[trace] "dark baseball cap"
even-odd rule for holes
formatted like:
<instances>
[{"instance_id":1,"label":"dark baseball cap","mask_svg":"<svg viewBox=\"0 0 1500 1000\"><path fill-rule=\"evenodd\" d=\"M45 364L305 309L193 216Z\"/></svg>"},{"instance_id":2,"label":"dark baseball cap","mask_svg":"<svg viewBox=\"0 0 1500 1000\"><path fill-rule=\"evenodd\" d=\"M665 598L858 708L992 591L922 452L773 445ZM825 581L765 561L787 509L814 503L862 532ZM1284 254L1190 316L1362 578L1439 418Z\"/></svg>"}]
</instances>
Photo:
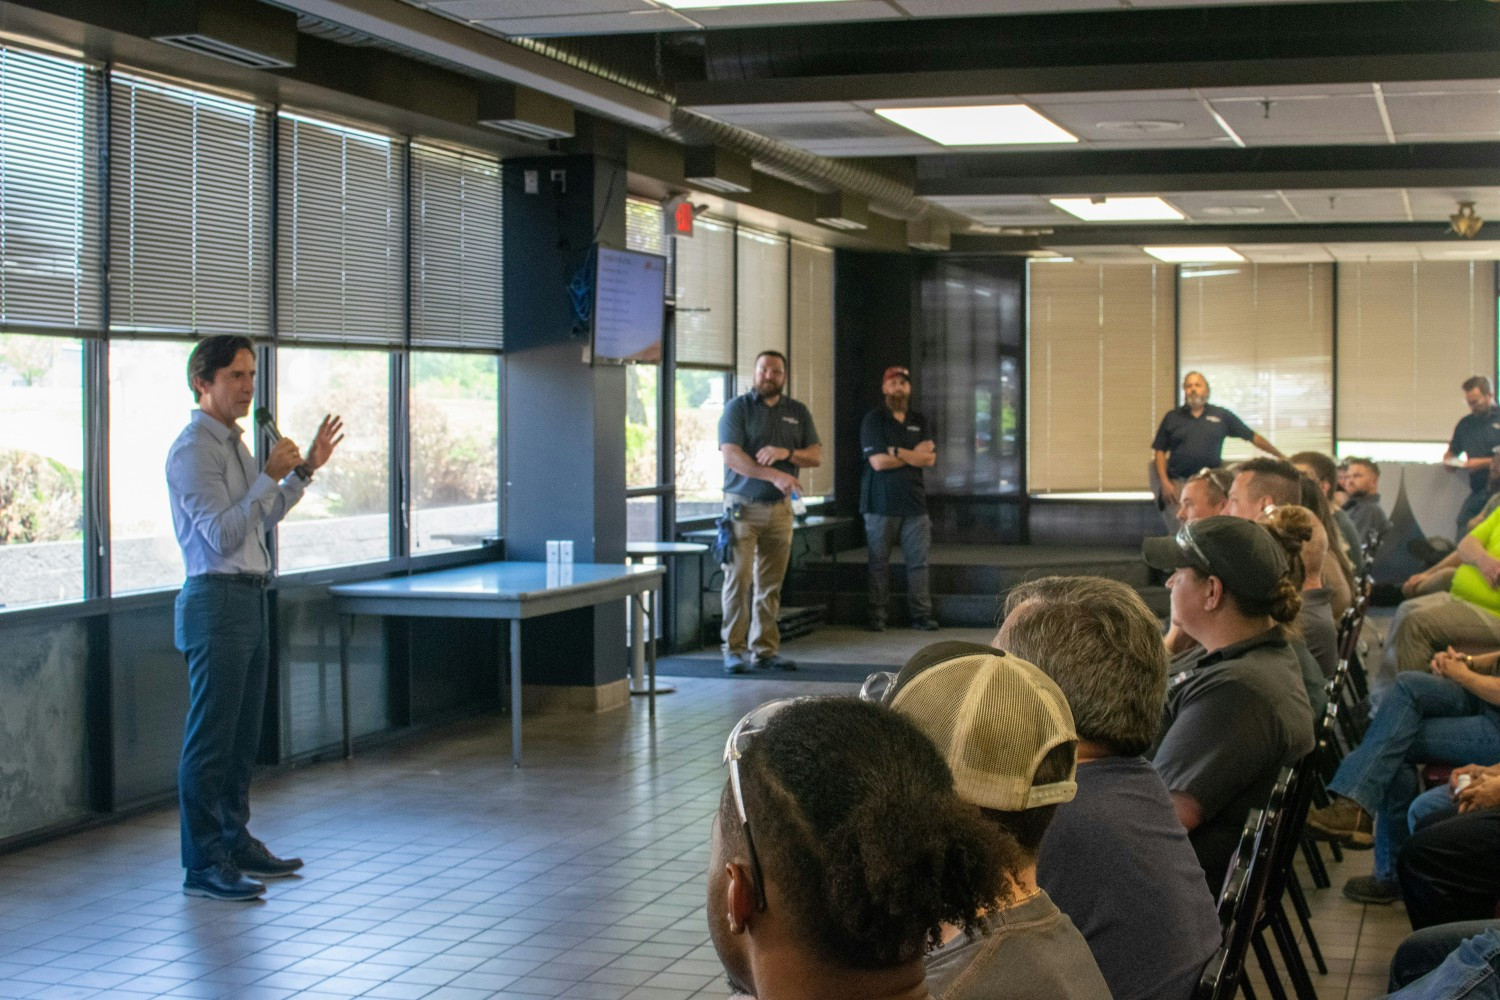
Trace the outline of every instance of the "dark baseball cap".
<instances>
[{"instance_id":1,"label":"dark baseball cap","mask_svg":"<svg viewBox=\"0 0 1500 1000\"><path fill-rule=\"evenodd\" d=\"M1148 538L1142 543L1142 554L1152 568L1169 572L1182 567L1190 566L1220 579L1226 590L1238 597L1256 600L1269 599L1288 570L1287 554L1281 545L1264 526L1256 522L1232 516L1212 516L1182 526L1176 535Z\"/></svg>"}]
</instances>

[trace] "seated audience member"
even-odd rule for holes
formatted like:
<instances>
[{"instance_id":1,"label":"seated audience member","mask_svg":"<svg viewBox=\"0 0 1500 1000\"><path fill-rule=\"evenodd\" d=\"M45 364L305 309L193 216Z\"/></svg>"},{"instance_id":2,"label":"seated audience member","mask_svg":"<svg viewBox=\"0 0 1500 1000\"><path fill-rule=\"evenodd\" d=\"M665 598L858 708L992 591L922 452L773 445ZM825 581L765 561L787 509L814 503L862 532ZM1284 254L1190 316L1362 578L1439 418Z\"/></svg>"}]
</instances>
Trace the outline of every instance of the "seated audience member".
<instances>
[{"instance_id":1,"label":"seated audience member","mask_svg":"<svg viewBox=\"0 0 1500 1000\"><path fill-rule=\"evenodd\" d=\"M1190 522L1221 513L1227 501L1227 491L1233 475L1224 467L1204 469L1186 480L1181 491L1176 516L1180 522Z\"/></svg>"},{"instance_id":2,"label":"seated audience member","mask_svg":"<svg viewBox=\"0 0 1500 1000\"><path fill-rule=\"evenodd\" d=\"M1336 674L1338 655L1338 635L1330 604L1330 589L1322 585L1321 574L1328 535L1315 531L1313 512L1301 506L1276 507L1265 521L1285 536L1309 539L1301 545L1300 573L1294 572L1293 577L1300 587L1301 607L1296 622L1296 629L1307 649L1317 664L1323 682ZM1321 713L1321 709L1314 703L1314 710Z\"/></svg>"},{"instance_id":3,"label":"seated audience member","mask_svg":"<svg viewBox=\"0 0 1500 1000\"><path fill-rule=\"evenodd\" d=\"M1472 936L1462 940L1427 974L1390 993L1385 1000L1495 1000L1500 997L1500 928L1480 926ZM1391 979L1396 979L1396 966L1393 960Z\"/></svg>"},{"instance_id":4,"label":"seated audience member","mask_svg":"<svg viewBox=\"0 0 1500 1000\"><path fill-rule=\"evenodd\" d=\"M1411 813L1413 834L1398 858L1397 872L1412 928L1419 930L1459 921L1482 920L1494 917L1500 897L1500 766L1468 766L1456 769L1450 781L1453 797L1449 808L1428 811L1426 817L1416 815L1418 804L1434 795L1433 791L1420 796ZM1466 774L1469 782L1466 787L1456 787Z\"/></svg>"},{"instance_id":5,"label":"seated audience member","mask_svg":"<svg viewBox=\"0 0 1500 1000\"><path fill-rule=\"evenodd\" d=\"M1051 577L1022 583L1009 593L996 645L1036 665L1060 687L1072 710L1079 738L1076 798L1059 808L1039 845L1037 882L1084 935L1115 1000L1187 1000L1221 940L1215 902L1161 777L1142 756L1154 740L1164 702L1166 661L1157 620L1136 591L1120 582L1098 577Z\"/></svg>"},{"instance_id":6,"label":"seated audience member","mask_svg":"<svg viewBox=\"0 0 1500 1000\"><path fill-rule=\"evenodd\" d=\"M1240 464L1230 490L1224 514L1255 520L1275 506L1303 504L1304 497L1301 485L1303 478L1290 463L1276 459L1258 458ZM1326 551L1321 577L1324 585L1330 588L1330 605L1335 617L1340 617L1351 604L1354 583L1351 566L1334 548L1328 548L1326 538L1324 542Z\"/></svg>"},{"instance_id":7,"label":"seated audience member","mask_svg":"<svg viewBox=\"0 0 1500 1000\"><path fill-rule=\"evenodd\" d=\"M971 932L980 926L982 910L1010 897L1004 874L1017 849L955 794L951 774L927 737L893 711L850 698L811 698L767 703L746 716L732 731L724 753L730 771L713 824L707 915L713 944L735 987L764 1000L848 997L926 1000L923 955L947 926Z\"/></svg>"},{"instance_id":8,"label":"seated audience member","mask_svg":"<svg viewBox=\"0 0 1500 1000\"><path fill-rule=\"evenodd\" d=\"M1380 505L1379 484L1379 466L1371 459L1350 457L1346 463L1347 471L1345 480L1348 498L1343 507L1355 524L1362 544L1374 533L1384 532L1389 527L1389 519Z\"/></svg>"},{"instance_id":9,"label":"seated audience member","mask_svg":"<svg viewBox=\"0 0 1500 1000\"><path fill-rule=\"evenodd\" d=\"M1406 937L1398 947L1390 965L1388 991L1393 993L1415 982L1435 969L1467 939L1493 929L1500 929L1500 921L1488 919L1441 924L1415 931Z\"/></svg>"},{"instance_id":10,"label":"seated audience member","mask_svg":"<svg viewBox=\"0 0 1500 1000\"><path fill-rule=\"evenodd\" d=\"M1448 542L1448 552L1439 547L1446 539L1428 538L1420 554L1414 548L1422 543L1412 541L1413 553L1431 564L1428 568L1412 575L1402 584L1403 597L1410 598L1433 593L1446 592L1450 589L1455 571L1462 561L1457 551ZM1500 452L1491 457L1489 477L1490 498L1478 514L1466 523L1466 530L1472 531L1487 519L1496 509L1500 509Z\"/></svg>"},{"instance_id":11,"label":"seated audience member","mask_svg":"<svg viewBox=\"0 0 1500 1000\"><path fill-rule=\"evenodd\" d=\"M1021 861L1004 872L1011 886L1010 899L999 900L983 915L982 936L961 934L957 926L945 929L942 945L927 957L928 985L939 1000L1084 1000L1111 996L1084 938L1035 880L1040 843L1058 807L1074 798L1076 735L1067 701L1060 689L1037 668L1015 656L979 644L950 641L931 644L913 656L892 681L884 700L931 738L953 771L958 796L979 808L997 831L1020 845Z\"/></svg>"},{"instance_id":12,"label":"seated audience member","mask_svg":"<svg viewBox=\"0 0 1500 1000\"><path fill-rule=\"evenodd\" d=\"M1311 651L1300 630L1305 611L1304 564L1300 559L1306 559L1319 566L1321 547L1309 544L1314 524L1312 514L1298 506L1271 508L1271 513L1257 519L1261 523L1266 524L1291 552L1300 551L1300 557L1293 555L1288 562L1290 580L1304 597L1304 610L1298 612L1297 621L1287 624L1282 633L1297 661L1300 675L1314 720L1320 717L1327 705L1326 676L1321 663ZM1171 656L1168 673L1173 676L1190 669L1207 653L1203 646L1186 634L1183 629L1174 623L1170 627L1163 641ZM1314 618L1312 624L1316 629L1318 622ZM1326 616L1326 602L1322 607Z\"/></svg>"},{"instance_id":13,"label":"seated audience member","mask_svg":"<svg viewBox=\"0 0 1500 1000\"><path fill-rule=\"evenodd\" d=\"M1249 810L1264 806L1280 768L1297 761L1313 747L1313 717L1297 659L1280 626L1295 620L1301 600L1289 574L1289 557L1299 554L1298 544L1253 521L1223 515L1183 526L1176 537L1146 539L1142 550L1149 565L1171 573L1171 621L1208 651L1190 667L1170 676L1160 735L1148 756L1162 777L1214 893L1219 891Z\"/></svg>"},{"instance_id":14,"label":"seated audience member","mask_svg":"<svg viewBox=\"0 0 1500 1000\"><path fill-rule=\"evenodd\" d=\"M1436 653L1451 647L1465 653L1500 648L1500 589L1493 581L1500 580L1500 508L1461 540L1456 551L1460 563L1455 570L1449 592L1415 597L1400 604L1387 632L1382 657L1370 675L1371 700L1377 703L1401 671L1424 670Z\"/></svg>"},{"instance_id":15,"label":"seated audience member","mask_svg":"<svg viewBox=\"0 0 1500 1000\"><path fill-rule=\"evenodd\" d=\"M1329 506L1339 540L1339 548L1350 561L1356 578L1365 571L1358 529L1340 504L1333 503L1333 496L1338 474L1336 465L1331 457L1318 452L1306 451L1292 455L1288 460L1303 476L1313 481Z\"/></svg>"},{"instance_id":16,"label":"seated audience member","mask_svg":"<svg viewBox=\"0 0 1500 1000\"><path fill-rule=\"evenodd\" d=\"M1361 743L1341 763L1328 788L1335 798L1328 806L1310 811L1307 825L1328 838L1362 844L1371 843L1371 816L1375 817L1373 835L1375 851L1373 875L1348 879L1343 890L1347 898L1364 903L1390 903L1402 897L1396 870L1397 857L1408 840L1408 811L1419 791L1413 763L1494 764L1500 759L1500 678L1476 673L1473 658L1447 649L1431 658L1431 674L1409 671L1402 673L1382 702ZM1491 670L1499 654L1491 654L1478 666Z\"/></svg>"}]
</instances>

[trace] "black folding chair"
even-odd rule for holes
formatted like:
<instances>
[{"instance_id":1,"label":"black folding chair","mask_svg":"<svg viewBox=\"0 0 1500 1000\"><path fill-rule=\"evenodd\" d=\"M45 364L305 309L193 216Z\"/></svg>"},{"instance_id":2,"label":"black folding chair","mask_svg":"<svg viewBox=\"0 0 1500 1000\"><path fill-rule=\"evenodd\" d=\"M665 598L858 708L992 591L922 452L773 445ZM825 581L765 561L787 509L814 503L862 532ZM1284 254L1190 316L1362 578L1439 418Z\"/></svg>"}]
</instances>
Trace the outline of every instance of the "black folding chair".
<instances>
[{"instance_id":1,"label":"black folding chair","mask_svg":"<svg viewBox=\"0 0 1500 1000\"><path fill-rule=\"evenodd\" d=\"M1247 817L1236 856L1233 860L1220 895L1218 910L1223 933L1222 944L1207 964L1194 991L1194 1000L1231 1000L1239 989L1248 1000L1255 1000L1255 995L1244 975L1245 959L1256 938L1256 925L1269 874L1268 859L1271 846L1266 811L1253 809Z\"/></svg>"}]
</instances>

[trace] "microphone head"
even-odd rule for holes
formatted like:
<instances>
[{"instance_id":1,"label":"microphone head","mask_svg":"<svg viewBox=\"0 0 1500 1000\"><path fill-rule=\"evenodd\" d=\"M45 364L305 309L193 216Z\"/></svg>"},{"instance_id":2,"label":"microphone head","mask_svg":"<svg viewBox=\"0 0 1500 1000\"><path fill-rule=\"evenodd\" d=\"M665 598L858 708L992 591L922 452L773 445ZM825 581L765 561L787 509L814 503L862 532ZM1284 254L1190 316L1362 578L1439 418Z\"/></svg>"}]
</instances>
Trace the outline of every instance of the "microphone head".
<instances>
[{"instance_id":1,"label":"microphone head","mask_svg":"<svg viewBox=\"0 0 1500 1000\"><path fill-rule=\"evenodd\" d=\"M263 406L256 409L254 415L256 423L268 433L273 440L281 437L275 423L274 418L269 408Z\"/></svg>"}]
</instances>

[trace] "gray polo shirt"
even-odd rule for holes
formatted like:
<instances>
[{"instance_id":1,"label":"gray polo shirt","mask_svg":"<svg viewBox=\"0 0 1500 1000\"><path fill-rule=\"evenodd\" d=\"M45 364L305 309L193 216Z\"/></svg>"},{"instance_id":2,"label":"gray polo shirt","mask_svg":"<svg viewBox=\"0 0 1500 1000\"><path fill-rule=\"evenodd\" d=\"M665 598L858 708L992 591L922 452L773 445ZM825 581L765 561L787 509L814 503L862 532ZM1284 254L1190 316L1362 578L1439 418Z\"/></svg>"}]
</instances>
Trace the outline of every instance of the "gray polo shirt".
<instances>
[{"instance_id":1,"label":"gray polo shirt","mask_svg":"<svg viewBox=\"0 0 1500 1000\"><path fill-rule=\"evenodd\" d=\"M753 390L732 400L726 405L719 424L719 444L736 444L752 458L766 445L798 450L820 443L810 412L802 403L782 394L775 406L767 406ZM740 475L725 464L724 492L748 498L757 502L774 503L784 499L781 491L768 481ZM794 477L800 470L790 461L774 462L773 467Z\"/></svg>"},{"instance_id":2,"label":"gray polo shirt","mask_svg":"<svg viewBox=\"0 0 1500 1000\"><path fill-rule=\"evenodd\" d=\"M1205 655L1185 670L1176 658L1172 666L1180 671L1170 676L1161 732L1156 745L1148 755L1170 791L1187 793L1200 804L1204 821L1188 835L1214 893L1219 891L1249 810L1265 805L1280 768L1295 762L1313 748L1313 717L1298 658L1279 626Z\"/></svg>"}]
</instances>

